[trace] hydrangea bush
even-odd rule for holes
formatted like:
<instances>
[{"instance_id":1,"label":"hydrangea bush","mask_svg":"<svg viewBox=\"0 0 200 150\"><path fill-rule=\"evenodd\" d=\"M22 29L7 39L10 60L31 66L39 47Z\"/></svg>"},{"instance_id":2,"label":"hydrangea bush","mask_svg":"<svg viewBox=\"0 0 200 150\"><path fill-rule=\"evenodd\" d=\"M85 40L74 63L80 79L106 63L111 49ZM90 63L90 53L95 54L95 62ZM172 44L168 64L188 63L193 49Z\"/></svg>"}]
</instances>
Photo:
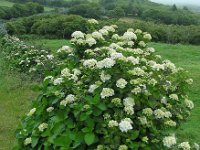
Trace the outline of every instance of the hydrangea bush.
<instances>
[{"instance_id":1,"label":"hydrangea bush","mask_svg":"<svg viewBox=\"0 0 200 150\"><path fill-rule=\"evenodd\" d=\"M30 74L30 75L34 74L44 75L47 70L52 70L55 66L57 60L56 60L54 55L48 50L42 50L35 47L36 46L29 45L22 41L16 37L7 35L6 35L2 38L1 42L2 52L3 52L5 57L9 62L11 68L17 68L22 72L26 72Z\"/></svg>"},{"instance_id":2,"label":"hydrangea bush","mask_svg":"<svg viewBox=\"0 0 200 150\"><path fill-rule=\"evenodd\" d=\"M198 144L189 143L188 141L179 142L173 130L177 128L181 122L186 120L194 106L194 105L187 95L188 85L192 84L192 79L188 78L185 72L182 68L178 68L168 60L162 60L160 55L154 55L154 48L148 47L148 43L151 39L151 35L138 29L137 30L129 29L122 35L117 35L117 25L106 26L101 29L94 29L97 23L96 20L90 20L90 25L91 33L84 33L77 31L72 34L72 40L73 46L61 48L58 52L65 52L65 57L62 64L52 74L54 75L45 78L41 89L42 93L37 100L33 102L33 107L30 111L24 118L16 135L18 142L16 149L23 150L29 149L46 150L52 149L71 150L69 149L86 150L117 150L140 149L144 150L171 149L180 149L185 150L194 149L198 149Z\"/></svg>"}]
</instances>

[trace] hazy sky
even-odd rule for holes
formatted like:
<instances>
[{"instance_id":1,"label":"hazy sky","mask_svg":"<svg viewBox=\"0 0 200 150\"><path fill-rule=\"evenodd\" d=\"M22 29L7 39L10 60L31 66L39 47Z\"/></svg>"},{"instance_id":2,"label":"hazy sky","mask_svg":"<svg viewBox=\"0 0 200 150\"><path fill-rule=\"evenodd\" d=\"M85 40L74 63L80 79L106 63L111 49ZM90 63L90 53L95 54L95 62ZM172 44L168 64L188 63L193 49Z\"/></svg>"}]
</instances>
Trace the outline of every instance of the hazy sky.
<instances>
[{"instance_id":1,"label":"hazy sky","mask_svg":"<svg viewBox=\"0 0 200 150\"><path fill-rule=\"evenodd\" d=\"M150 0L152 1L166 4L185 4L188 5L186 4L193 5L199 5L200 7L200 0Z\"/></svg>"}]
</instances>

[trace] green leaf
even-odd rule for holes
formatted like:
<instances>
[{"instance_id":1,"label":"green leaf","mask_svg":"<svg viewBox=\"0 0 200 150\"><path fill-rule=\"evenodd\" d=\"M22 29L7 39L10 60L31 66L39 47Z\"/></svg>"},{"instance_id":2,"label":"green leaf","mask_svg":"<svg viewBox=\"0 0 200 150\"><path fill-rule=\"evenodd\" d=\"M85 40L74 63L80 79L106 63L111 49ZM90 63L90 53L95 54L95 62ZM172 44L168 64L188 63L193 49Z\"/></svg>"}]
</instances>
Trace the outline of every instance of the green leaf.
<instances>
[{"instance_id":1,"label":"green leaf","mask_svg":"<svg viewBox=\"0 0 200 150\"><path fill-rule=\"evenodd\" d=\"M32 138L32 142L31 145L33 149L37 144L39 139L38 137L32 137L31 140Z\"/></svg>"},{"instance_id":2,"label":"green leaf","mask_svg":"<svg viewBox=\"0 0 200 150\"><path fill-rule=\"evenodd\" d=\"M65 117L63 112L59 111L61 112L57 112L57 114L55 116L51 117L51 120L56 123L57 123L64 120Z\"/></svg>"},{"instance_id":3,"label":"green leaf","mask_svg":"<svg viewBox=\"0 0 200 150\"><path fill-rule=\"evenodd\" d=\"M93 99L94 104L98 104L100 101L100 95L98 94L96 94Z\"/></svg>"},{"instance_id":4,"label":"green leaf","mask_svg":"<svg viewBox=\"0 0 200 150\"><path fill-rule=\"evenodd\" d=\"M102 113L102 111L98 109L93 109L93 115L96 116L100 116Z\"/></svg>"},{"instance_id":5,"label":"green leaf","mask_svg":"<svg viewBox=\"0 0 200 150\"><path fill-rule=\"evenodd\" d=\"M139 143L135 142L132 142L129 146L130 148L134 150L138 150L139 148Z\"/></svg>"},{"instance_id":6,"label":"green leaf","mask_svg":"<svg viewBox=\"0 0 200 150\"><path fill-rule=\"evenodd\" d=\"M98 104L97 106L100 110L105 111L107 108L105 104L103 103Z\"/></svg>"},{"instance_id":7,"label":"green leaf","mask_svg":"<svg viewBox=\"0 0 200 150\"><path fill-rule=\"evenodd\" d=\"M89 104L93 104L93 97L89 96L86 96L85 99Z\"/></svg>"},{"instance_id":8,"label":"green leaf","mask_svg":"<svg viewBox=\"0 0 200 150\"><path fill-rule=\"evenodd\" d=\"M95 125L95 123L93 119L90 118L85 121L85 122L87 126L88 127L93 129L94 125Z\"/></svg>"},{"instance_id":9,"label":"green leaf","mask_svg":"<svg viewBox=\"0 0 200 150\"><path fill-rule=\"evenodd\" d=\"M54 126L52 130L55 136L56 135L57 137L57 135L61 135L59 134L63 132L62 131L65 129L65 125L60 123L56 123L55 125L54 123Z\"/></svg>"},{"instance_id":10,"label":"green leaf","mask_svg":"<svg viewBox=\"0 0 200 150\"><path fill-rule=\"evenodd\" d=\"M81 113L80 117L80 121L85 121L88 117L85 113Z\"/></svg>"},{"instance_id":11,"label":"green leaf","mask_svg":"<svg viewBox=\"0 0 200 150\"><path fill-rule=\"evenodd\" d=\"M75 127L73 120L69 119L68 118L67 123L68 121L67 126L70 130L71 129Z\"/></svg>"},{"instance_id":12,"label":"green leaf","mask_svg":"<svg viewBox=\"0 0 200 150\"><path fill-rule=\"evenodd\" d=\"M91 128L86 127L82 129L82 132L86 133L91 132L90 129Z\"/></svg>"},{"instance_id":13,"label":"green leaf","mask_svg":"<svg viewBox=\"0 0 200 150\"><path fill-rule=\"evenodd\" d=\"M131 134L130 138L131 136L131 140L134 140L139 137L139 131L135 131Z\"/></svg>"},{"instance_id":14,"label":"green leaf","mask_svg":"<svg viewBox=\"0 0 200 150\"><path fill-rule=\"evenodd\" d=\"M53 144L55 144L57 146L62 146L69 147L71 143L71 140L69 136L65 135L66 136L61 136L55 139Z\"/></svg>"},{"instance_id":15,"label":"green leaf","mask_svg":"<svg viewBox=\"0 0 200 150\"><path fill-rule=\"evenodd\" d=\"M92 133L87 133L84 137L84 139L87 145L90 145L94 143L95 139L95 135Z\"/></svg>"}]
</instances>

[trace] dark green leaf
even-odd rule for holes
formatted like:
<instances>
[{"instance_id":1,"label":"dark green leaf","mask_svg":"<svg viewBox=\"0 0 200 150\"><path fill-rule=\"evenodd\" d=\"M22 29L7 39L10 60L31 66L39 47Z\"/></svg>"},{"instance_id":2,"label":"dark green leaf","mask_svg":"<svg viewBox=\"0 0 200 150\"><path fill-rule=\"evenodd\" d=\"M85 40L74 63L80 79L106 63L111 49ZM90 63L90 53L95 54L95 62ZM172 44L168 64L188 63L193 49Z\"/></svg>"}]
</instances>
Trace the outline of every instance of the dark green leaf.
<instances>
[{"instance_id":1,"label":"dark green leaf","mask_svg":"<svg viewBox=\"0 0 200 150\"><path fill-rule=\"evenodd\" d=\"M81 113L80 117L80 121L84 121L88 118L87 114L83 113Z\"/></svg>"},{"instance_id":2,"label":"dark green leaf","mask_svg":"<svg viewBox=\"0 0 200 150\"><path fill-rule=\"evenodd\" d=\"M95 139L95 135L92 133L87 133L84 137L84 139L87 145L90 145L94 143Z\"/></svg>"},{"instance_id":3,"label":"dark green leaf","mask_svg":"<svg viewBox=\"0 0 200 150\"><path fill-rule=\"evenodd\" d=\"M107 108L105 104L103 103L98 104L97 106L100 110L105 111Z\"/></svg>"},{"instance_id":4,"label":"dark green leaf","mask_svg":"<svg viewBox=\"0 0 200 150\"><path fill-rule=\"evenodd\" d=\"M33 149L37 144L39 139L38 137L32 137L32 142L31 145Z\"/></svg>"},{"instance_id":5,"label":"dark green leaf","mask_svg":"<svg viewBox=\"0 0 200 150\"><path fill-rule=\"evenodd\" d=\"M62 146L69 147L71 143L71 140L69 136L65 135L66 136L61 136L55 139L54 140L54 144L57 146Z\"/></svg>"},{"instance_id":6,"label":"dark green leaf","mask_svg":"<svg viewBox=\"0 0 200 150\"><path fill-rule=\"evenodd\" d=\"M134 140L139 137L139 131L135 131L131 134L130 138L131 136L131 140Z\"/></svg>"}]
</instances>

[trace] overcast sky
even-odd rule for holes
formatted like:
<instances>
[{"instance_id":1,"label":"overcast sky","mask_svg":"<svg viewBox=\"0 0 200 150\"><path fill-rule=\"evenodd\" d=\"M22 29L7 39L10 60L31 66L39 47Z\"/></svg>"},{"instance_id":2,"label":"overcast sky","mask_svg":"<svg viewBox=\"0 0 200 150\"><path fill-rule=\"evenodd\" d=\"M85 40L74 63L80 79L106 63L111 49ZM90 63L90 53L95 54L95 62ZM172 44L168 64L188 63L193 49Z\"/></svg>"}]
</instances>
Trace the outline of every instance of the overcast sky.
<instances>
[{"instance_id":1,"label":"overcast sky","mask_svg":"<svg viewBox=\"0 0 200 150\"><path fill-rule=\"evenodd\" d=\"M188 5L186 4L193 5L199 5L200 7L200 0L150 0L152 1L166 4L183 4Z\"/></svg>"}]
</instances>

